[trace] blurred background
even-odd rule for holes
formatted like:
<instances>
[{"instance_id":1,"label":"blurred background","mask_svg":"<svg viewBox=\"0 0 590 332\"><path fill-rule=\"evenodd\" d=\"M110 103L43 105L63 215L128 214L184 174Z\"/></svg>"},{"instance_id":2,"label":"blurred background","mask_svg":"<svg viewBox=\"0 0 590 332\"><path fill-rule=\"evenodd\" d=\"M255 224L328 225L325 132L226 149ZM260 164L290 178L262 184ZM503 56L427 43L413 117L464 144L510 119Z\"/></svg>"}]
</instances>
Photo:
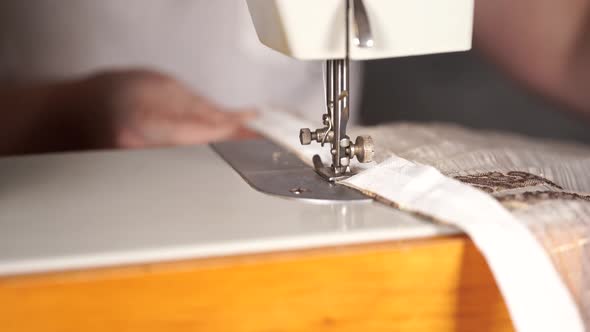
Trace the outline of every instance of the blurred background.
<instances>
[{"instance_id":1,"label":"blurred background","mask_svg":"<svg viewBox=\"0 0 590 332\"><path fill-rule=\"evenodd\" d=\"M28 1L6 0L0 3L0 88L25 87L17 94L22 102L57 93L62 99L73 99L67 106L77 111L71 114L89 113L87 120L70 116L68 131L85 131L67 136L54 145L15 149L0 146L0 153L50 151L84 148L136 147L158 145L193 144L236 137L228 131L237 131L238 124L216 135L189 135L211 127L211 118L220 117L210 109L224 113L258 105L264 105L293 111L318 122L325 108L321 62L305 62L292 59L264 47L258 40L244 0L156 0L147 2L142 0L92 0ZM352 117L357 123L371 125L395 121L436 122L452 122L474 128L510 131L538 137L555 138L590 143L589 120L546 98L523 83L523 73L518 81L499 68L476 50L467 52L370 61L354 64L352 72ZM535 60L537 55L525 48L531 46L552 53L553 42L559 44L561 36L554 40L529 38L540 36L536 27L519 35L508 27L499 30L495 18L506 14L527 15L535 7L535 22L545 27L547 13L557 18L546 26L565 28L572 13L580 11L570 3L559 16L551 14L556 3L527 1L515 5L506 0L477 0L476 5L476 25L483 12L504 11L490 15L491 29L480 30L497 39L494 44L531 42L520 50L520 60L512 64L512 71L525 67L528 59ZM4 114L30 112L23 118L38 119L56 110L38 108L44 102L12 104L6 102L15 99L13 94L0 94ZM172 123L166 109L184 110L185 105L172 99L200 100L194 111L203 114L188 128L184 119L177 119L174 125L163 128L155 122ZM84 132L109 128L112 138L130 130L140 133L141 142L119 144L107 138L84 137L89 142L68 146L73 137L89 136ZM111 71L144 68L168 76L147 75L148 87L144 83L147 76L134 73L116 74ZM504 52L495 55L500 62L512 57L513 49L505 45ZM30 128L23 123L23 128L14 131L40 132L47 129L38 123ZM523 17L516 16L510 21L526 30L530 25ZM45 94L34 91L35 83L52 83ZM59 82L75 81L79 87L64 92ZM102 126L96 126L94 117L101 112L108 114ZM108 80L95 77L92 85L85 78L109 71ZM534 65L526 74L536 79L548 76L536 73ZM122 96L114 89L124 86L130 96ZM134 119L121 124L120 113ZM185 136L177 138L178 128L184 126ZM144 108L151 103L153 107L147 116ZM79 86L83 86L86 95L80 98ZM47 141L46 137L39 136L29 140ZM129 105L143 105L133 111ZM24 139L15 134L14 142ZM176 85L172 92L164 88ZM229 117L217 124L234 120Z\"/></svg>"},{"instance_id":2,"label":"blurred background","mask_svg":"<svg viewBox=\"0 0 590 332\"><path fill-rule=\"evenodd\" d=\"M475 128L503 130L539 137L555 138L590 143L590 128L587 120L569 110L564 106L553 103L514 80L479 54L476 49L468 52L432 55L364 62L364 79L361 122L370 125L392 121L421 121L428 122L437 121L452 122Z\"/></svg>"}]
</instances>

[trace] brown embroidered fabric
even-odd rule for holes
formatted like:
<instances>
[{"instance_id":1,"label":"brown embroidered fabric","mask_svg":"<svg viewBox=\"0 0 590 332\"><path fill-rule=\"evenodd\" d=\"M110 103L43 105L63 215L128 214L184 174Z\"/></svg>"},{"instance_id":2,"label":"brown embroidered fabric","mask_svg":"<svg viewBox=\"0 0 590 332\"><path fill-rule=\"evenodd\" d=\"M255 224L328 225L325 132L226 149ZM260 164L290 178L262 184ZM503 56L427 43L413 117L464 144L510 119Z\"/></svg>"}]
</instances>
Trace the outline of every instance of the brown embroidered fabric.
<instances>
[{"instance_id":1,"label":"brown embroidered fabric","mask_svg":"<svg viewBox=\"0 0 590 332\"><path fill-rule=\"evenodd\" d=\"M517 171L512 171L505 174L500 172L491 172L479 174L463 176L456 176L455 179L468 184L485 191L491 193L497 192L505 190L522 188L545 184L558 189L562 189L564 188L551 181L543 177L525 172Z\"/></svg>"},{"instance_id":2,"label":"brown embroidered fabric","mask_svg":"<svg viewBox=\"0 0 590 332\"><path fill-rule=\"evenodd\" d=\"M588 331L590 331L590 172L590 147L563 142L531 139L525 137L503 133L468 130L457 126L441 124L421 125L399 123L377 127L358 129L354 134L372 136L375 142L375 162L385 161L392 155L420 164L432 166L445 175L485 191L499 201L541 243L575 299ZM466 204L465 209L472 208Z\"/></svg>"},{"instance_id":3,"label":"brown embroidered fabric","mask_svg":"<svg viewBox=\"0 0 590 332\"><path fill-rule=\"evenodd\" d=\"M497 200L501 202L521 202L530 204L546 200L575 200L586 201L590 202L590 195L584 195L576 193L557 191L527 191L527 192L515 194L512 194L496 197Z\"/></svg>"},{"instance_id":4,"label":"brown embroidered fabric","mask_svg":"<svg viewBox=\"0 0 590 332\"><path fill-rule=\"evenodd\" d=\"M520 171L511 171L506 173L498 172L490 172L464 176L455 176L454 178L462 182L489 193L497 193L505 190L526 188L541 185L547 185L558 190L554 191L546 190L528 191L494 196L498 201L504 204L515 203L533 204L548 200L578 200L590 202L590 195L585 195L572 192L568 192L562 191L563 187L543 177L529 173Z\"/></svg>"}]
</instances>

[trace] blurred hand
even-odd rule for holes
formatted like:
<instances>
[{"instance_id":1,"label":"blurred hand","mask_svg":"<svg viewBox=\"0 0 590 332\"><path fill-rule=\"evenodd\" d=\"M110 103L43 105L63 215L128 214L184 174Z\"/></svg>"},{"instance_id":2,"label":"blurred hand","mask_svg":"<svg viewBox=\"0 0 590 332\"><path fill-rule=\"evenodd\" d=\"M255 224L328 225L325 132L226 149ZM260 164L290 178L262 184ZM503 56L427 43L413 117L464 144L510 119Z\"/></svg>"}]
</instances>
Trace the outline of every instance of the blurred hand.
<instances>
[{"instance_id":1,"label":"blurred hand","mask_svg":"<svg viewBox=\"0 0 590 332\"><path fill-rule=\"evenodd\" d=\"M86 121L94 121L93 116L111 122L95 128L95 141L110 142L116 147L131 148L208 143L214 141L255 136L255 134L244 128L245 122L255 116L254 111L226 111L206 99L195 94L189 87L169 76L155 72L142 70L134 70L103 73L89 78L81 83L85 95L93 97L84 101L90 112ZM112 137L100 137L108 134Z\"/></svg>"},{"instance_id":2,"label":"blurred hand","mask_svg":"<svg viewBox=\"0 0 590 332\"><path fill-rule=\"evenodd\" d=\"M171 77L156 72L143 70L106 72L85 79L43 84L17 85L0 85L0 117L0 130L3 136L0 142L0 155L103 148L132 148L206 143L221 140L257 136L243 126L255 114L250 111L225 110L193 92L185 85Z\"/></svg>"}]
</instances>

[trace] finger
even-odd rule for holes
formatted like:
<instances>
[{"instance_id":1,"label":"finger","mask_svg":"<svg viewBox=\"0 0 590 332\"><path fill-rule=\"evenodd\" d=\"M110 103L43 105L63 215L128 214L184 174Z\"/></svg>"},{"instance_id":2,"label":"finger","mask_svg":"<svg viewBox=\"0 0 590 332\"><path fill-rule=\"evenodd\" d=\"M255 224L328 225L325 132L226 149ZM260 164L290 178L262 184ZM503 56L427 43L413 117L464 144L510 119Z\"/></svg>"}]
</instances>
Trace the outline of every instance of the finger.
<instances>
[{"instance_id":1,"label":"finger","mask_svg":"<svg viewBox=\"0 0 590 332\"><path fill-rule=\"evenodd\" d=\"M168 118L152 123L148 126L145 126L143 131L151 145L157 145L199 144L206 143L220 140L227 139L239 128L239 125L229 121L216 124L212 124L204 121L198 116L187 116L181 118L175 117Z\"/></svg>"},{"instance_id":2,"label":"finger","mask_svg":"<svg viewBox=\"0 0 590 332\"><path fill-rule=\"evenodd\" d=\"M135 136L125 133L121 139L121 144L131 147L148 146L174 145L189 144L199 144L222 140L233 138L254 136L242 129L245 120L255 117L255 111L236 112L206 111L205 114L191 113L183 113L182 115L172 112L155 113L148 117L144 117L139 121L134 124L134 130ZM218 116L214 121L211 120L213 116Z\"/></svg>"},{"instance_id":3,"label":"finger","mask_svg":"<svg viewBox=\"0 0 590 332\"><path fill-rule=\"evenodd\" d=\"M234 111L233 114L235 114L240 121L245 122L250 121L254 119L258 116L258 113L253 109L247 109L249 110L238 111Z\"/></svg>"},{"instance_id":4,"label":"finger","mask_svg":"<svg viewBox=\"0 0 590 332\"><path fill-rule=\"evenodd\" d=\"M117 136L115 142L117 148L132 149L137 148L141 148L146 147L147 143L148 143L144 137L131 130L127 129L123 129Z\"/></svg>"},{"instance_id":5,"label":"finger","mask_svg":"<svg viewBox=\"0 0 590 332\"><path fill-rule=\"evenodd\" d=\"M189 111L181 114L183 116L193 116L200 117L202 121L207 122L211 124L219 124L227 121L226 114L218 107L212 103L205 101L199 97L194 97L192 103L190 104Z\"/></svg>"},{"instance_id":6,"label":"finger","mask_svg":"<svg viewBox=\"0 0 590 332\"><path fill-rule=\"evenodd\" d=\"M232 123L236 125L242 125L256 118L258 114L254 111L250 110L244 111L216 111L216 118L219 119L219 123Z\"/></svg>"},{"instance_id":7,"label":"finger","mask_svg":"<svg viewBox=\"0 0 590 332\"><path fill-rule=\"evenodd\" d=\"M179 124L174 128L173 132L169 137L168 143L176 145L180 144L184 145L189 144L201 144L230 139L241 127L231 124L227 124L214 126L204 125L201 123L196 124L184 123L183 124Z\"/></svg>"},{"instance_id":8,"label":"finger","mask_svg":"<svg viewBox=\"0 0 590 332\"><path fill-rule=\"evenodd\" d=\"M242 139L259 137L258 134L244 127L244 123L258 116L255 111L244 111L222 112L217 112L224 115L224 119L220 122L209 125L201 121L201 117L195 117L190 120L186 118L182 120L182 125L175 130L175 136L174 141L179 144L186 144L205 143L222 140L233 139ZM180 130L181 126L184 130Z\"/></svg>"},{"instance_id":9,"label":"finger","mask_svg":"<svg viewBox=\"0 0 590 332\"><path fill-rule=\"evenodd\" d=\"M261 138L262 136L257 132L245 127L240 127L235 131L230 138L233 140L252 139Z\"/></svg>"}]
</instances>

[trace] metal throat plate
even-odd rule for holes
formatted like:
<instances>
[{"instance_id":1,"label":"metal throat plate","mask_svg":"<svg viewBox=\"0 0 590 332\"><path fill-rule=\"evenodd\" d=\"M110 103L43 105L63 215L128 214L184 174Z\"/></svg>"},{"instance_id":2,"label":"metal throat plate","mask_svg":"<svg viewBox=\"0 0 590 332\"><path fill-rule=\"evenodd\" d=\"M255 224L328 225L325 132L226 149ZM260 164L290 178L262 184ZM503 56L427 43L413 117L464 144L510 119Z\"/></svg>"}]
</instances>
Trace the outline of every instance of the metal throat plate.
<instances>
[{"instance_id":1,"label":"metal throat plate","mask_svg":"<svg viewBox=\"0 0 590 332\"><path fill-rule=\"evenodd\" d=\"M370 198L353 189L337 184L328 182L316 173L314 169L301 161L296 155L266 139L248 140L224 142L211 144L212 148L241 175L244 180L259 192L291 198L324 201L364 201L371 202Z\"/></svg>"}]
</instances>

